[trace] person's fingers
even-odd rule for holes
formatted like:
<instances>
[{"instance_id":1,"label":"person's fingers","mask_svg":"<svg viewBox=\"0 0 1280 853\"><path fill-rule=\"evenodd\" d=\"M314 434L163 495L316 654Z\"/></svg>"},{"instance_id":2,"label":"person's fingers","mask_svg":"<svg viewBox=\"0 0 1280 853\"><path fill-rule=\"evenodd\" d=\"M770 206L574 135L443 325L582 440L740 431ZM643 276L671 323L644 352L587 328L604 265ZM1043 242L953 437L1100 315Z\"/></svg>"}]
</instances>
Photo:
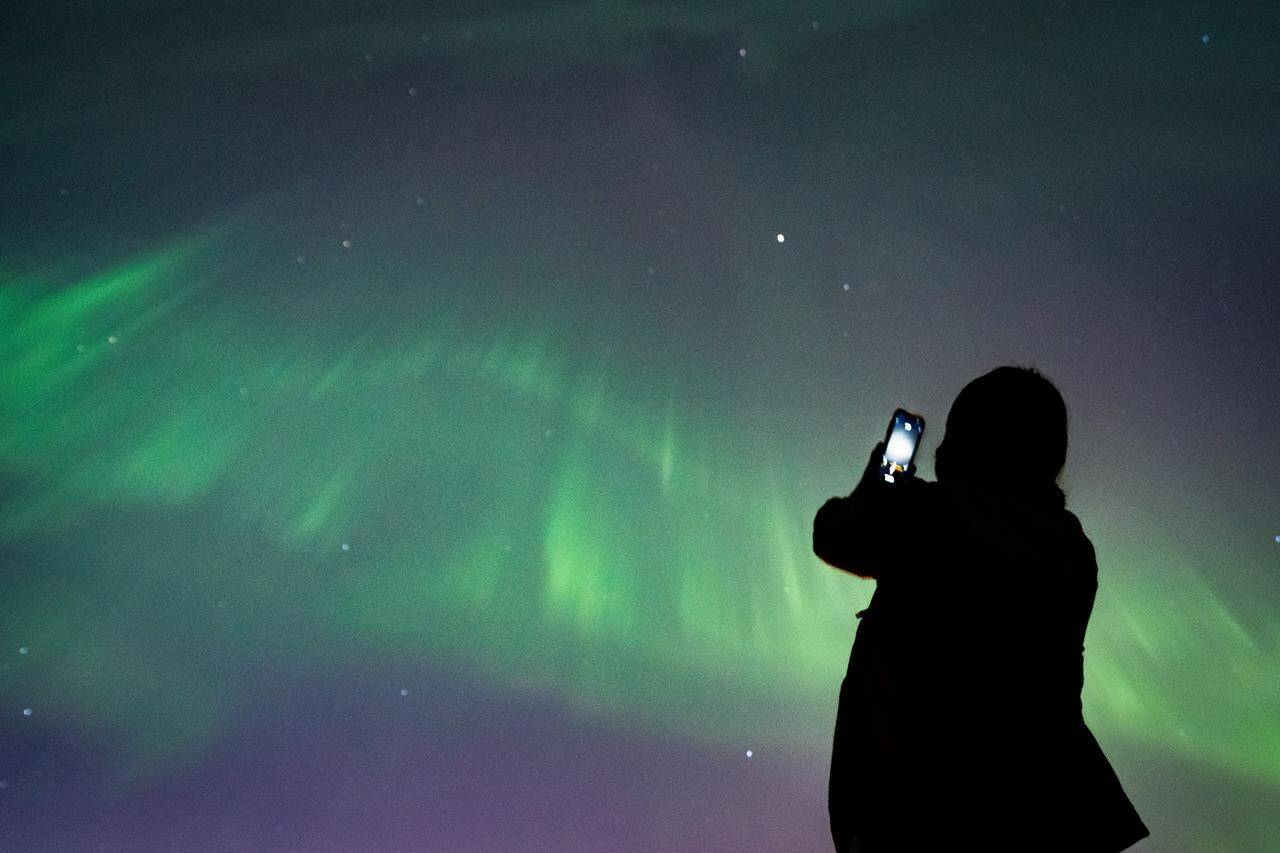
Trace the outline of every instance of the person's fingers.
<instances>
[{"instance_id":1,"label":"person's fingers","mask_svg":"<svg viewBox=\"0 0 1280 853\"><path fill-rule=\"evenodd\" d=\"M882 441L875 444L868 460L868 468L874 468L878 469L882 461L885 450L885 443Z\"/></svg>"},{"instance_id":2,"label":"person's fingers","mask_svg":"<svg viewBox=\"0 0 1280 853\"><path fill-rule=\"evenodd\" d=\"M879 442L874 446L863 473L863 479L878 479L881 466L886 447L884 440Z\"/></svg>"}]
</instances>

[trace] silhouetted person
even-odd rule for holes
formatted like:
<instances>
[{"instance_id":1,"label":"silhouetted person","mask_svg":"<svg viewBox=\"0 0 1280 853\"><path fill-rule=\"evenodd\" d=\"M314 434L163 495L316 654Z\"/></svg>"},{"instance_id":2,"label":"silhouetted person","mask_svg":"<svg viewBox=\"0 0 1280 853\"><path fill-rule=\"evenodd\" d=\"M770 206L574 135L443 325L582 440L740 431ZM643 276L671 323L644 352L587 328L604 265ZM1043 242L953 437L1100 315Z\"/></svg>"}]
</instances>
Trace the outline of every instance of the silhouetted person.
<instances>
[{"instance_id":1,"label":"silhouetted person","mask_svg":"<svg viewBox=\"0 0 1280 853\"><path fill-rule=\"evenodd\" d=\"M825 563L877 582L869 607L861 613L846 675L841 685L829 781L829 815L837 851L940 850L1119 851L1150 835L1082 717L1083 642L1098 585L1093 546L1056 483L1067 451L1067 411L1056 386L1032 368L1000 367L969 383L958 395L947 417L944 438L935 454L937 483L908 477L890 485L878 474L884 442L877 444L861 481L848 497L828 499L814 518L814 551Z\"/></svg>"}]
</instances>

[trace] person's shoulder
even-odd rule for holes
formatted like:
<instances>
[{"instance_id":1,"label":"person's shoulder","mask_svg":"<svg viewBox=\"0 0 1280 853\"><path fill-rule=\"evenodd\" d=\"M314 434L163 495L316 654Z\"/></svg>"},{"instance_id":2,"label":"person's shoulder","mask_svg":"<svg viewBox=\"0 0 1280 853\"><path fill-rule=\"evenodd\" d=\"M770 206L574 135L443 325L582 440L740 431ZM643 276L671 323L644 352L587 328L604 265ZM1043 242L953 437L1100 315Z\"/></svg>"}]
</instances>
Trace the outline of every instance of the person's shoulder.
<instances>
[{"instance_id":1,"label":"person's shoulder","mask_svg":"<svg viewBox=\"0 0 1280 853\"><path fill-rule=\"evenodd\" d=\"M1084 545L1092 552L1093 545L1091 540L1085 531L1082 523L1078 516L1070 510L1063 508L1060 512L1061 525L1069 532L1072 537Z\"/></svg>"},{"instance_id":2,"label":"person's shoulder","mask_svg":"<svg viewBox=\"0 0 1280 853\"><path fill-rule=\"evenodd\" d=\"M1069 525L1073 530L1078 532L1082 535L1084 535L1083 525L1078 516L1072 511L1064 507L1061 511L1061 516L1064 520L1064 523Z\"/></svg>"},{"instance_id":3,"label":"person's shoulder","mask_svg":"<svg viewBox=\"0 0 1280 853\"><path fill-rule=\"evenodd\" d=\"M1061 512L1062 524L1065 529L1069 531L1068 536L1071 547L1070 553L1075 554L1075 561L1082 569L1083 573L1089 576L1096 582L1098 571L1096 555L1096 550L1092 541L1085 531L1082 523L1078 516L1070 510L1063 508Z\"/></svg>"}]
</instances>

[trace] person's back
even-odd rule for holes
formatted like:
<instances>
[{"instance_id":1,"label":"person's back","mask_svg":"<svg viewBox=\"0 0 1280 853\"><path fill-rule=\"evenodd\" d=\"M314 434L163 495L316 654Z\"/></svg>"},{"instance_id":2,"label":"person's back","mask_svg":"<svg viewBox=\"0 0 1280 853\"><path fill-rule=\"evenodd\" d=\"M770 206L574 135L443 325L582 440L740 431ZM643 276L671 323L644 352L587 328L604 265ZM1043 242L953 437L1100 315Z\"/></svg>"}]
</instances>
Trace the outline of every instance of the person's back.
<instances>
[{"instance_id":1,"label":"person's back","mask_svg":"<svg viewBox=\"0 0 1280 853\"><path fill-rule=\"evenodd\" d=\"M1098 581L1092 546L1053 481L1065 456L1065 406L1062 410L1061 443L1011 482L984 476L974 460L991 458L971 428L982 424L981 406L1005 415L1027 405L1026 385L1043 395L1047 381L1030 371L1002 367L965 388L947 420L947 437L938 451L938 483L911 480L892 488L873 475L879 446L859 487L848 497L829 500L814 520L814 549L825 562L878 581L871 605L862 615L841 694L833 747L829 799L833 837L839 849L902 850L974 840L981 849L1121 850L1148 834L1081 717L1083 640ZM1057 415L1049 399L1048 423Z\"/></svg>"}]
</instances>

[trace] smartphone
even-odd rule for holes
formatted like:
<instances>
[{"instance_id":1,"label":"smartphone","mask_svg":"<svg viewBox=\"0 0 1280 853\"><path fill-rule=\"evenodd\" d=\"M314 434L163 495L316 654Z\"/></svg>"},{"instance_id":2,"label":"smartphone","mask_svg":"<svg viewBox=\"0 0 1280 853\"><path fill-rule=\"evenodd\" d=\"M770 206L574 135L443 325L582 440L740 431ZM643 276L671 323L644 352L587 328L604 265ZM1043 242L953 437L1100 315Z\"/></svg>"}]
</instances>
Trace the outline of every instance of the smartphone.
<instances>
[{"instance_id":1,"label":"smartphone","mask_svg":"<svg viewBox=\"0 0 1280 853\"><path fill-rule=\"evenodd\" d=\"M885 440L886 449L881 462L881 474L886 482L894 483L896 478L904 476L913 461L923 435L925 424L923 417L899 408L894 413L889 423Z\"/></svg>"}]
</instances>

